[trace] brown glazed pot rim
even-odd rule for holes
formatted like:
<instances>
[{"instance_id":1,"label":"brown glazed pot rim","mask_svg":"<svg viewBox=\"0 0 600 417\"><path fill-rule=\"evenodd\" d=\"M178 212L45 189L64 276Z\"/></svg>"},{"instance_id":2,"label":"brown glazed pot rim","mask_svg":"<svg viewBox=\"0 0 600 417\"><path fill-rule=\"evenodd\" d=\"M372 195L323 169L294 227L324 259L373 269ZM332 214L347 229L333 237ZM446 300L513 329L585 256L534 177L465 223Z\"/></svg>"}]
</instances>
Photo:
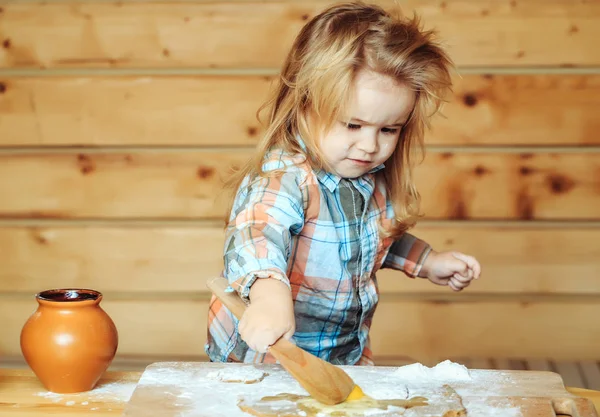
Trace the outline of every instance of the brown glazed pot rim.
<instances>
[{"instance_id":1,"label":"brown glazed pot rim","mask_svg":"<svg viewBox=\"0 0 600 417\"><path fill-rule=\"evenodd\" d=\"M36 299L41 302L60 303L80 303L87 302L98 303L102 298L102 293L96 290L81 288L59 288L55 289L45 290L36 294Z\"/></svg>"}]
</instances>

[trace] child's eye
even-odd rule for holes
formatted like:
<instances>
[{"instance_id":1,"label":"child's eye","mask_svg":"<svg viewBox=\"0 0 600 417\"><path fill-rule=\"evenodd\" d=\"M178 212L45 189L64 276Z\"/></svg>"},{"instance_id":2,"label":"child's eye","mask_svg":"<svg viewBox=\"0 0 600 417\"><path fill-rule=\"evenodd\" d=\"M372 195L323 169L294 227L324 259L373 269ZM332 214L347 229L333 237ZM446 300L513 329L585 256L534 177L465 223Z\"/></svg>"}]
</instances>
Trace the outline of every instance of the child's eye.
<instances>
[{"instance_id":1,"label":"child's eye","mask_svg":"<svg viewBox=\"0 0 600 417\"><path fill-rule=\"evenodd\" d=\"M398 133L399 129L395 128L382 128L382 132L385 134L387 134L394 135Z\"/></svg>"},{"instance_id":2,"label":"child's eye","mask_svg":"<svg viewBox=\"0 0 600 417\"><path fill-rule=\"evenodd\" d=\"M346 126L348 129L353 130L357 130L361 128L361 126L357 124L349 123L347 123Z\"/></svg>"}]
</instances>

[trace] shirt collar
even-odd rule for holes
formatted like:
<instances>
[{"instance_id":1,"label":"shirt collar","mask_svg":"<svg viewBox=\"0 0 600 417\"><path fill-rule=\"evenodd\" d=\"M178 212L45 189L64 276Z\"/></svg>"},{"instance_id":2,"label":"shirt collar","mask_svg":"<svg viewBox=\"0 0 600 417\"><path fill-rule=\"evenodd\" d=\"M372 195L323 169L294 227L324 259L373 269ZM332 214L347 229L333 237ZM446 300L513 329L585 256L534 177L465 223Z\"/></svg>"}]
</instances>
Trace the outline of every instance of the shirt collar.
<instances>
[{"instance_id":1,"label":"shirt collar","mask_svg":"<svg viewBox=\"0 0 600 417\"><path fill-rule=\"evenodd\" d=\"M316 173L318 179L330 192L334 192L338 186L342 178L338 175L324 170L325 169L319 169ZM366 175L373 174L383 169L385 166L384 164L380 164L369 171L363 176L361 177L350 179L350 181L357 182L364 180Z\"/></svg>"}]
</instances>

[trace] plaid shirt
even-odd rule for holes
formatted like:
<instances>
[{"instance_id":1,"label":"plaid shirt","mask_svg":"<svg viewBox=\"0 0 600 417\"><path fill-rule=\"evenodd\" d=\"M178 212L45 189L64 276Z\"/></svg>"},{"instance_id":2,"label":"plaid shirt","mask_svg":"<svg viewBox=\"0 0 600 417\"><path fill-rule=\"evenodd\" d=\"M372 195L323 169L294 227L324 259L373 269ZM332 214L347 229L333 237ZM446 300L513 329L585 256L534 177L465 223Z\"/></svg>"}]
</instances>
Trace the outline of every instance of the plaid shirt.
<instances>
[{"instance_id":1,"label":"plaid shirt","mask_svg":"<svg viewBox=\"0 0 600 417\"><path fill-rule=\"evenodd\" d=\"M375 273L381 267L399 269L412 278L417 276L430 249L428 244L407 233L397 240L380 237L378 223L387 228L393 223L393 207L387 199L381 165L358 179L344 179L324 171L314 171L301 155L295 156L281 152L273 152L265 158L264 171L278 171L273 177L255 177L251 182L246 178L238 190L226 232L223 275L228 278L231 287L247 302L251 285L257 278L272 277L288 285L293 296L296 327L293 341L301 348L331 363L340 365L373 364L369 341L369 331L378 299L378 289ZM261 354L249 348L237 331L238 320L213 295L209 309L207 353L212 361L257 362L274 363L274 358L269 354Z\"/></svg>"}]
</instances>

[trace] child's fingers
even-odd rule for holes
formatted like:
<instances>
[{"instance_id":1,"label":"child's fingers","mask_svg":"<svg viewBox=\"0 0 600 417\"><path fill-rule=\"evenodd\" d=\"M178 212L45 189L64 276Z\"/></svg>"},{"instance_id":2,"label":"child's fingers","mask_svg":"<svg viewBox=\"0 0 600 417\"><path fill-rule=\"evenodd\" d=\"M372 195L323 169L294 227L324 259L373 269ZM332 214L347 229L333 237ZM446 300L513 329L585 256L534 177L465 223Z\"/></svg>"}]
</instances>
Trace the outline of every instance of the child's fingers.
<instances>
[{"instance_id":1,"label":"child's fingers","mask_svg":"<svg viewBox=\"0 0 600 417\"><path fill-rule=\"evenodd\" d=\"M274 332L269 330L268 331L255 329L246 335L246 340L240 332L240 335L244 341L245 340L249 347L253 350L260 353L266 353L269 347L273 344L281 337Z\"/></svg>"},{"instance_id":2,"label":"child's fingers","mask_svg":"<svg viewBox=\"0 0 600 417\"><path fill-rule=\"evenodd\" d=\"M462 290L462 288L461 288L456 285L456 282L451 279L451 280L448 281L448 285L452 290L457 291L457 292Z\"/></svg>"},{"instance_id":3,"label":"child's fingers","mask_svg":"<svg viewBox=\"0 0 600 417\"><path fill-rule=\"evenodd\" d=\"M479 263L474 257L458 252L453 252L453 256L458 259L466 263L468 268L469 269L473 271L473 274L474 278L478 278L480 273L481 268Z\"/></svg>"},{"instance_id":4,"label":"child's fingers","mask_svg":"<svg viewBox=\"0 0 600 417\"><path fill-rule=\"evenodd\" d=\"M454 275L450 280L457 288L464 288L469 285L470 281L465 281L457 279Z\"/></svg>"},{"instance_id":5,"label":"child's fingers","mask_svg":"<svg viewBox=\"0 0 600 417\"><path fill-rule=\"evenodd\" d=\"M268 347L277 341L282 334L272 329L264 328L254 325L245 313L238 325L238 329L241 339L245 341L248 346L253 350L260 353L266 353Z\"/></svg>"},{"instance_id":6,"label":"child's fingers","mask_svg":"<svg viewBox=\"0 0 600 417\"><path fill-rule=\"evenodd\" d=\"M475 264L472 269L473 271L473 273L474 279L478 279L480 277L481 271L481 267L479 263L480 262L475 262Z\"/></svg>"},{"instance_id":7,"label":"child's fingers","mask_svg":"<svg viewBox=\"0 0 600 417\"><path fill-rule=\"evenodd\" d=\"M295 322L294 324L290 324L290 326L286 332L284 333L282 337L286 339L291 340L295 332Z\"/></svg>"},{"instance_id":8,"label":"child's fingers","mask_svg":"<svg viewBox=\"0 0 600 417\"><path fill-rule=\"evenodd\" d=\"M453 274L452 278L453 278L460 282L464 282L467 283L471 281L473 277L472 272L473 271L469 270L468 271L465 276L459 273L458 272Z\"/></svg>"}]
</instances>

